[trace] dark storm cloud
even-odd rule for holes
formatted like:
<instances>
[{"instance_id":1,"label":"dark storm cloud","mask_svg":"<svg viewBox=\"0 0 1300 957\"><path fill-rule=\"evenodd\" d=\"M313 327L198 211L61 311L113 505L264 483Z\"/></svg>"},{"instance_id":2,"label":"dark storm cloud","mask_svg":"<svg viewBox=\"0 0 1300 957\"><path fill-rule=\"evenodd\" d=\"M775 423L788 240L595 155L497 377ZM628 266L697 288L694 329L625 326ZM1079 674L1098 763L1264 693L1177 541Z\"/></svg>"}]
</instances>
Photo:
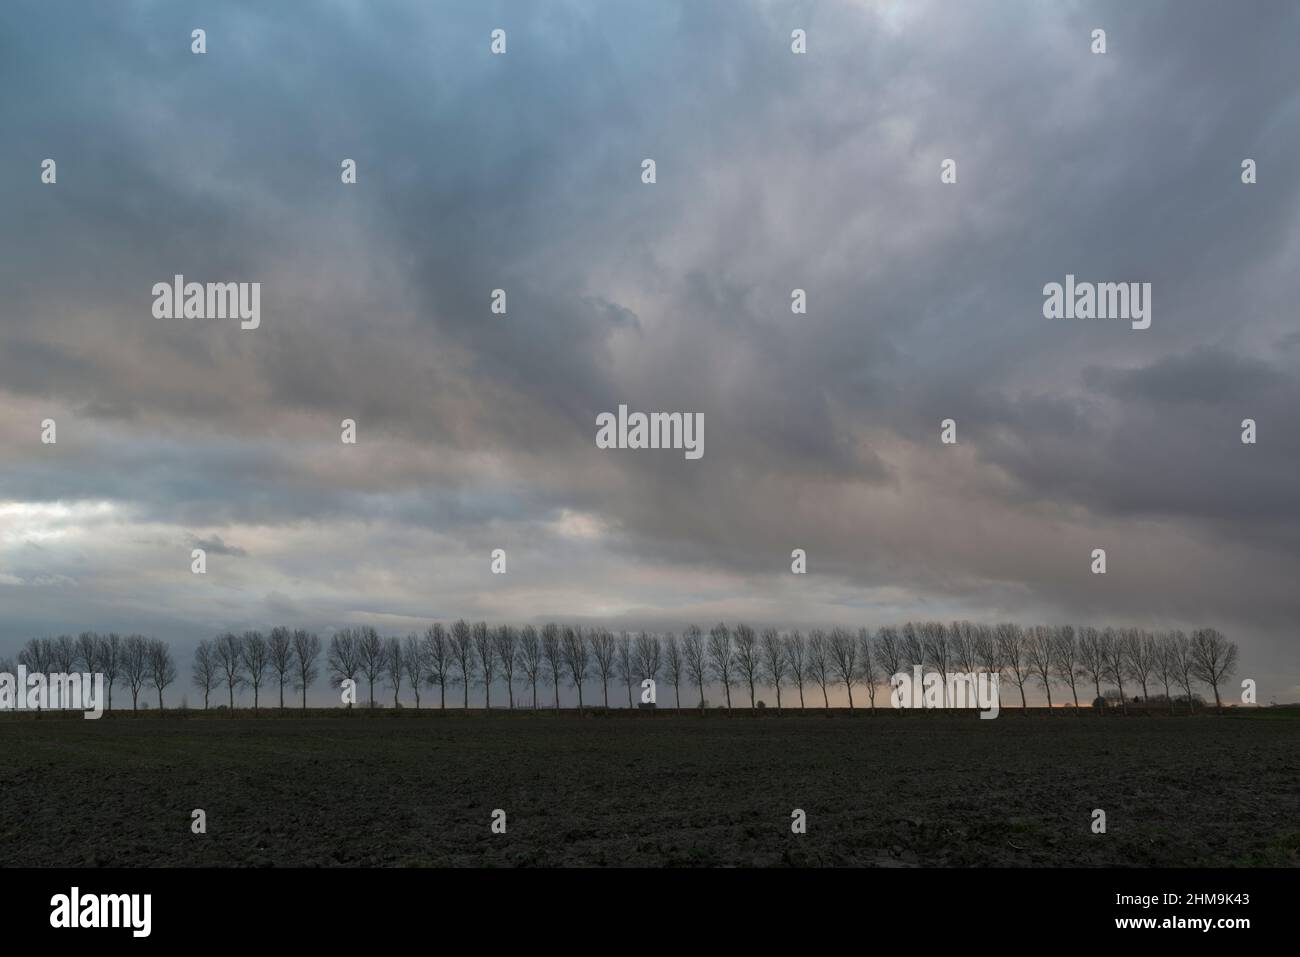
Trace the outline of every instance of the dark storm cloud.
<instances>
[{"instance_id":1,"label":"dark storm cloud","mask_svg":"<svg viewBox=\"0 0 1300 957\"><path fill-rule=\"evenodd\" d=\"M191 543L194 547L202 549L209 553L216 555L224 555L236 557L243 557L248 554L243 548L226 544L219 535L215 535L210 538L202 538L195 536L191 536Z\"/></svg>"},{"instance_id":2,"label":"dark storm cloud","mask_svg":"<svg viewBox=\"0 0 1300 957\"><path fill-rule=\"evenodd\" d=\"M1282 685L1299 681L1281 624L1300 610L1289 590L1300 548L1294 365L1298 188L1289 161L1300 149L1299 11L1291 4L807 4L127 5L5 7L0 102L7 120L0 197L4 206L0 394L10 412L0 430L0 501L113 503L122 522L239 544L272 581L249 580L203 622L313 607L328 580L341 608L416 615L563 601L570 614L659 624L706 613L866 619L916 613L1137 619L1234 625ZM262 328L152 319L150 287L180 272L189 279L262 281ZM705 414L705 458L594 449L595 416L619 405ZM1153 327L1043 320L1042 287L1065 277L1153 283ZM518 595L494 598L474 579L396 586L421 551L476 555L510 541ZM99 539L54 552L42 575L68 572L90 593ZM1116 568L1101 595L1085 556L1103 538ZM807 548L817 582L790 584L789 551ZM187 594L172 584L158 621L182 621ZM59 419L58 448L38 444L34 422ZM506 26L510 53L489 56L487 33ZM37 163L58 158L59 185L39 185ZM792 27L809 30L809 55L789 55ZM939 446L939 422L957 419L959 445ZM938 185L943 158L958 160L958 186ZM192 27L208 29L208 55L189 54ZM340 578L362 552L375 579ZM1107 56L1087 52L1093 27L1108 30ZM343 418L359 423L355 450L338 443ZM792 288L808 290L809 315L790 315ZM358 160L358 185L338 183L342 158ZM1239 184L1243 157L1258 160L1259 184ZM1241 445L1240 420L1258 420L1260 443ZM492 289L508 290L508 315L489 314ZM642 158L657 159L658 184L639 183ZM13 612L9 632L37 620L30 604ZM1161 549L1183 563L1176 576L1153 557Z\"/></svg>"}]
</instances>

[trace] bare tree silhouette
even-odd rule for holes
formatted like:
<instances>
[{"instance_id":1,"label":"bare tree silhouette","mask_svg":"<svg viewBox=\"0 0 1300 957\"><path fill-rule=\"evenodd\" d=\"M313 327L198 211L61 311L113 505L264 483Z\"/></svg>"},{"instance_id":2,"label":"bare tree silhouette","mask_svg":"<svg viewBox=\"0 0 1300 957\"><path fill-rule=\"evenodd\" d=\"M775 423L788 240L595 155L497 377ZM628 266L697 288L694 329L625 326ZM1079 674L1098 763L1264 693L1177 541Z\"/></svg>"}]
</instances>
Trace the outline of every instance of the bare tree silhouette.
<instances>
[{"instance_id":1,"label":"bare tree silhouette","mask_svg":"<svg viewBox=\"0 0 1300 957\"><path fill-rule=\"evenodd\" d=\"M1118 689L1122 712L1127 714L1127 700L1123 686L1124 677L1129 673L1128 653L1127 644L1124 640L1122 634L1109 627L1103 630L1100 640L1107 676Z\"/></svg>"},{"instance_id":2,"label":"bare tree silhouette","mask_svg":"<svg viewBox=\"0 0 1300 957\"><path fill-rule=\"evenodd\" d=\"M259 689L264 680L265 674L269 661L268 649L266 639L260 631L251 630L243 633L240 650L245 679L252 686L254 697L254 711L259 708Z\"/></svg>"},{"instance_id":3,"label":"bare tree silhouette","mask_svg":"<svg viewBox=\"0 0 1300 957\"><path fill-rule=\"evenodd\" d=\"M133 710L138 710L138 699L139 693L149 673L150 655L150 641L143 635L133 634L127 637L123 644L123 668L124 676L132 695Z\"/></svg>"},{"instance_id":4,"label":"bare tree silhouette","mask_svg":"<svg viewBox=\"0 0 1300 957\"><path fill-rule=\"evenodd\" d=\"M844 628L833 628L827 642L828 658L831 672L835 679L846 686L850 711L854 708L852 688L859 678L858 645L853 634Z\"/></svg>"},{"instance_id":5,"label":"bare tree silhouette","mask_svg":"<svg viewBox=\"0 0 1300 957\"><path fill-rule=\"evenodd\" d=\"M789 669L785 644L778 630L770 627L763 630L760 637L761 679L774 688L778 712L782 711L782 696L781 689Z\"/></svg>"},{"instance_id":6,"label":"bare tree silhouette","mask_svg":"<svg viewBox=\"0 0 1300 957\"><path fill-rule=\"evenodd\" d=\"M998 654L1000 660L1011 673L1019 689L1022 700L1022 710L1027 708L1027 701L1025 693L1025 684L1031 670L1027 660L1025 645L1025 633L1021 627L1012 623L1003 623L996 626Z\"/></svg>"},{"instance_id":7,"label":"bare tree silhouette","mask_svg":"<svg viewBox=\"0 0 1300 957\"><path fill-rule=\"evenodd\" d=\"M31 638L17 654L18 663L31 672L43 674L50 670L54 657L54 649L53 642L48 638ZM39 715L42 705L38 698L37 710Z\"/></svg>"},{"instance_id":8,"label":"bare tree silhouette","mask_svg":"<svg viewBox=\"0 0 1300 957\"><path fill-rule=\"evenodd\" d=\"M595 629L590 634L589 639L592 649L592 654L596 669L602 684L603 701L605 709L609 707L608 690L608 682L614 672L616 652L616 642L613 634L606 629Z\"/></svg>"},{"instance_id":9,"label":"bare tree silhouette","mask_svg":"<svg viewBox=\"0 0 1300 957\"><path fill-rule=\"evenodd\" d=\"M76 642L71 635L59 635L54 642L52 651L54 671L68 675L74 671L78 655Z\"/></svg>"},{"instance_id":10,"label":"bare tree silhouette","mask_svg":"<svg viewBox=\"0 0 1300 957\"><path fill-rule=\"evenodd\" d=\"M553 623L548 623L543 626L541 633L541 642L543 659L548 673L552 681L554 692L554 707L557 711L560 705L559 692L560 679L564 671L563 650L559 626Z\"/></svg>"},{"instance_id":11,"label":"bare tree silhouette","mask_svg":"<svg viewBox=\"0 0 1300 957\"><path fill-rule=\"evenodd\" d=\"M879 629L875 643L875 660L883 671L882 679L890 684L892 697L894 676L902 672L904 667L904 648L898 629L893 626L884 626ZM902 709L895 709L896 714L902 717Z\"/></svg>"},{"instance_id":12,"label":"bare tree silhouette","mask_svg":"<svg viewBox=\"0 0 1300 957\"><path fill-rule=\"evenodd\" d=\"M477 665L482 676L482 681L485 692L485 709L490 709L490 693L496 666L496 655L491 633L484 621L473 624L472 633L473 643L477 658Z\"/></svg>"},{"instance_id":13,"label":"bare tree silhouette","mask_svg":"<svg viewBox=\"0 0 1300 957\"><path fill-rule=\"evenodd\" d=\"M147 644L147 662L149 679L157 692L160 717L163 711L163 690L174 681L176 674L175 664L168 644L160 639L150 639Z\"/></svg>"},{"instance_id":14,"label":"bare tree silhouette","mask_svg":"<svg viewBox=\"0 0 1300 957\"><path fill-rule=\"evenodd\" d=\"M924 667L927 657L922 636L917 627L913 622L908 621L903 624L901 631L901 638L904 667L909 668L918 665Z\"/></svg>"},{"instance_id":15,"label":"bare tree silhouette","mask_svg":"<svg viewBox=\"0 0 1300 957\"><path fill-rule=\"evenodd\" d=\"M573 687L577 690L579 712L584 708L583 696L583 688L590 662L590 648L580 629L565 626L562 633L562 653Z\"/></svg>"},{"instance_id":16,"label":"bare tree silhouette","mask_svg":"<svg viewBox=\"0 0 1300 957\"><path fill-rule=\"evenodd\" d=\"M1176 679L1177 659L1176 651L1172 637L1169 633L1161 633L1155 638L1153 667L1155 676L1163 685L1166 702L1170 714L1174 714L1173 697L1171 691L1172 685Z\"/></svg>"},{"instance_id":17,"label":"bare tree silhouette","mask_svg":"<svg viewBox=\"0 0 1300 957\"><path fill-rule=\"evenodd\" d=\"M450 645L452 657L452 663L459 675L454 680L463 686L464 691L463 708L468 710L468 690L476 672L472 634L470 626L463 618L451 625L450 634Z\"/></svg>"},{"instance_id":18,"label":"bare tree silhouette","mask_svg":"<svg viewBox=\"0 0 1300 957\"><path fill-rule=\"evenodd\" d=\"M617 636L615 648L616 669L618 676L624 683L627 690L629 708L633 707L632 685L635 678L635 659L632 636L626 632L622 632Z\"/></svg>"},{"instance_id":19,"label":"bare tree silhouette","mask_svg":"<svg viewBox=\"0 0 1300 957\"><path fill-rule=\"evenodd\" d=\"M270 665L278 680L279 706L281 711L285 709L284 692L285 685L290 682L294 662L292 632L288 627L276 626L271 629L267 642L267 652Z\"/></svg>"},{"instance_id":20,"label":"bare tree silhouette","mask_svg":"<svg viewBox=\"0 0 1300 957\"><path fill-rule=\"evenodd\" d=\"M306 697L308 689L318 676L318 667L316 663L321 653L321 644L318 635L296 628L292 635L295 670L295 688L302 692L302 707L305 712L307 705Z\"/></svg>"},{"instance_id":21,"label":"bare tree silhouette","mask_svg":"<svg viewBox=\"0 0 1300 957\"><path fill-rule=\"evenodd\" d=\"M680 686L685 666L685 661L680 642L675 633L669 631L664 638L664 674L674 687L676 703L674 709L680 713Z\"/></svg>"},{"instance_id":22,"label":"bare tree silhouette","mask_svg":"<svg viewBox=\"0 0 1300 957\"><path fill-rule=\"evenodd\" d=\"M708 648L710 665L713 676L721 683L724 689L726 707L729 711L732 705L730 692L734 662L731 633L726 624L720 622L710 630Z\"/></svg>"},{"instance_id":23,"label":"bare tree silhouette","mask_svg":"<svg viewBox=\"0 0 1300 957\"><path fill-rule=\"evenodd\" d=\"M1148 702L1148 682L1155 665L1155 651L1154 638L1150 633L1133 629L1126 629L1122 632L1128 664L1129 674L1142 688L1142 701L1145 708Z\"/></svg>"},{"instance_id":24,"label":"bare tree silhouette","mask_svg":"<svg viewBox=\"0 0 1300 957\"><path fill-rule=\"evenodd\" d=\"M446 687L452 670L454 657L451 643L445 628L441 623L434 623L424 632L422 640L422 653L428 672L428 683L438 686L440 693L440 709L445 710L446 704Z\"/></svg>"},{"instance_id":25,"label":"bare tree silhouette","mask_svg":"<svg viewBox=\"0 0 1300 957\"><path fill-rule=\"evenodd\" d=\"M357 630L356 650L361 673L367 678L369 687L369 706L372 710L375 706L374 689L375 683L384 672L387 656L384 642L374 627L364 626Z\"/></svg>"},{"instance_id":26,"label":"bare tree silhouette","mask_svg":"<svg viewBox=\"0 0 1300 957\"><path fill-rule=\"evenodd\" d=\"M803 635L797 630L793 630L784 638L783 643L786 659L791 675L797 686L801 713L806 711L804 692L804 686L809 674L808 670L807 643Z\"/></svg>"},{"instance_id":27,"label":"bare tree silhouette","mask_svg":"<svg viewBox=\"0 0 1300 957\"><path fill-rule=\"evenodd\" d=\"M400 652L402 667L411 686L415 699L416 710L420 710L421 703L420 690L424 683L426 676L426 661L419 634L409 633L403 641Z\"/></svg>"},{"instance_id":28,"label":"bare tree silhouette","mask_svg":"<svg viewBox=\"0 0 1300 957\"><path fill-rule=\"evenodd\" d=\"M1189 714L1195 711L1195 700L1192 684L1195 674L1194 657L1191 639L1181 630L1173 630L1170 635L1176 680L1186 695Z\"/></svg>"},{"instance_id":29,"label":"bare tree silhouette","mask_svg":"<svg viewBox=\"0 0 1300 957\"><path fill-rule=\"evenodd\" d=\"M942 684L942 700L945 707L949 703L947 699L948 690L946 677L949 670L950 649L948 631L941 622L924 622L918 626L923 648L923 656L939 674Z\"/></svg>"},{"instance_id":30,"label":"bare tree silhouette","mask_svg":"<svg viewBox=\"0 0 1300 957\"><path fill-rule=\"evenodd\" d=\"M119 634L111 633L106 636L102 636L99 640L98 657L99 665L104 674L108 700L108 710L112 710L112 693L114 685L118 683L121 677L121 640Z\"/></svg>"},{"instance_id":31,"label":"bare tree silhouette","mask_svg":"<svg viewBox=\"0 0 1300 957\"><path fill-rule=\"evenodd\" d=\"M331 686L338 688L345 682L351 682L355 690L356 679L361 667L359 633L354 629L349 628L340 630L332 636L327 657L327 667ZM348 708L352 709L352 702L348 701Z\"/></svg>"},{"instance_id":32,"label":"bare tree silhouette","mask_svg":"<svg viewBox=\"0 0 1300 957\"><path fill-rule=\"evenodd\" d=\"M519 665L532 689L532 710L537 711L537 686L538 678L542 668L542 652L539 635L534 626L526 625L521 629L519 643L518 659Z\"/></svg>"},{"instance_id":33,"label":"bare tree silhouette","mask_svg":"<svg viewBox=\"0 0 1300 957\"><path fill-rule=\"evenodd\" d=\"M752 710L756 705L755 685L761 678L762 655L756 632L751 626L739 624L735 627L733 657L734 667L739 679L748 685Z\"/></svg>"},{"instance_id":34,"label":"bare tree silhouette","mask_svg":"<svg viewBox=\"0 0 1300 957\"><path fill-rule=\"evenodd\" d=\"M638 675L642 681L648 679L658 682L662 664L661 660L662 648L658 637L642 631L637 637L635 643L635 664Z\"/></svg>"},{"instance_id":35,"label":"bare tree silhouette","mask_svg":"<svg viewBox=\"0 0 1300 957\"><path fill-rule=\"evenodd\" d=\"M518 633L514 628L508 625L501 625L493 631L493 640L495 652L502 669L508 692L508 705L511 710L515 709L514 690L514 675L518 662Z\"/></svg>"},{"instance_id":36,"label":"bare tree silhouette","mask_svg":"<svg viewBox=\"0 0 1300 957\"><path fill-rule=\"evenodd\" d=\"M385 682L394 694L394 709L400 707L400 690L405 674L405 663L400 639L394 636L383 638L382 667Z\"/></svg>"},{"instance_id":37,"label":"bare tree silhouette","mask_svg":"<svg viewBox=\"0 0 1300 957\"><path fill-rule=\"evenodd\" d=\"M876 669L873 652L874 643L869 629L864 627L859 629L858 636L859 676L867 691L870 710L874 715L875 709L876 692L879 679Z\"/></svg>"},{"instance_id":38,"label":"bare tree silhouette","mask_svg":"<svg viewBox=\"0 0 1300 957\"><path fill-rule=\"evenodd\" d=\"M1055 642L1053 630L1047 626L1035 626L1027 630L1025 645L1025 657L1031 673L1038 679L1045 692L1049 710L1052 706L1051 691L1052 680L1055 669Z\"/></svg>"},{"instance_id":39,"label":"bare tree silhouette","mask_svg":"<svg viewBox=\"0 0 1300 957\"><path fill-rule=\"evenodd\" d=\"M1077 686L1077 680L1080 675L1078 647L1075 634L1075 630L1072 626L1066 625L1053 630L1054 649L1052 667L1058 679L1067 686L1071 693L1076 714L1080 711Z\"/></svg>"},{"instance_id":40,"label":"bare tree silhouette","mask_svg":"<svg viewBox=\"0 0 1300 957\"><path fill-rule=\"evenodd\" d=\"M1191 641L1192 666L1191 672L1197 679L1211 687L1215 698L1216 710L1221 713L1222 707L1219 688L1220 684L1235 672L1238 658L1238 649L1236 644L1227 640L1223 634L1211 627L1194 630Z\"/></svg>"},{"instance_id":41,"label":"bare tree silhouette","mask_svg":"<svg viewBox=\"0 0 1300 957\"><path fill-rule=\"evenodd\" d=\"M696 685L699 698L698 707L703 710L705 701L703 689L707 681L708 667L708 658L703 633L697 625L689 625L683 634L682 649L686 670L692 682Z\"/></svg>"},{"instance_id":42,"label":"bare tree silhouette","mask_svg":"<svg viewBox=\"0 0 1300 957\"><path fill-rule=\"evenodd\" d=\"M192 680L194 685L202 690L205 710L209 708L209 701L211 690L217 686L219 679L219 665L210 640L206 639L200 641L196 648L192 666Z\"/></svg>"},{"instance_id":43,"label":"bare tree silhouette","mask_svg":"<svg viewBox=\"0 0 1300 957\"><path fill-rule=\"evenodd\" d=\"M1102 700L1101 683L1106 677L1108 665L1105 647L1100 631L1091 625L1079 628L1079 674L1092 680L1095 694L1094 701Z\"/></svg>"},{"instance_id":44,"label":"bare tree silhouette","mask_svg":"<svg viewBox=\"0 0 1300 957\"><path fill-rule=\"evenodd\" d=\"M77 641L77 658L78 666L87 673L103 673L100 664L101 643L99 635L94 632L86 631L79 634Z\"/></svg>"}]
</instances>

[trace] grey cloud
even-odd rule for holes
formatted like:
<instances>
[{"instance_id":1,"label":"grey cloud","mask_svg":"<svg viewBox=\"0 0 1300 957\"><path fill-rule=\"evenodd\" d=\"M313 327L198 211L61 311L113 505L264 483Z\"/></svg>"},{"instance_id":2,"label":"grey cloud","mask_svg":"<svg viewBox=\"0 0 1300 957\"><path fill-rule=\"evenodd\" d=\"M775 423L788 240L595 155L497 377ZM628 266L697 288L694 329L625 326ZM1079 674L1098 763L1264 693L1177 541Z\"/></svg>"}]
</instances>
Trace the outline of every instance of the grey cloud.
<instances>
[{"instance_id":1,"label":"grey cloud","mask_svg":"<svg viewBox=\"0 0 1300 957\"><path fill-rule=\"evenodd\" d=\"M202 549L209 554L239 557L244 557L248 554L243 548L226 544L219 535L214 535L208 538L201 538L197 536L191 536L191 543L194 547Z\"/></svg>"}]
</instances>

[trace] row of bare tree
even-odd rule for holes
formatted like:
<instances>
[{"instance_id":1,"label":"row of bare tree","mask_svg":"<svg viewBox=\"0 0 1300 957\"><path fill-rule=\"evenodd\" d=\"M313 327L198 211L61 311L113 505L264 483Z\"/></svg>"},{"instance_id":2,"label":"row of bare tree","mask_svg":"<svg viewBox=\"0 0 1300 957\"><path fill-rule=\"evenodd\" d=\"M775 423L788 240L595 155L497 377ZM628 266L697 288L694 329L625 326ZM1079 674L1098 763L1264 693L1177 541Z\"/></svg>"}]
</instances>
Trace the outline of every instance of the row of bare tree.
<instances>
[{"instance_id":1,"label":"row of bare tree","mask_svg":"<svg viewBox=\"0 0 1300 957\"><path fill-rule=\"evenodd\" d=\"M230 706L233 710L236 689L247 687L252 689L255 709L259 707L261 689L274 681L278 691L280 709L285 708L285 686L289 685L302 694L302 708L307 708L306 691L318 679L321 642L316 634L301 629L291 630L285 627L275 627L267 634L253 630L239 635L229 632L200 643L195 652L192 671L193 684L203 692L205 709L212 691L224 684L228 690Z\"/></svg>"},{"instance_id":2,"label":"row of bare tree","mask_svg":"<svg viewBox=\"0 0 1300 957\"><path fill-rule=\"evenodd\" d=\"M877 629L789 631L719 623L707 632L691 625L681 635L620 632L549 624L519 628L458 621L447 627L439 623L404 638L384 637L371 627L341 629L330 638L325 664L331 686L366 681L373 707L377 681L390 688L396 706L405 687L412 692L418 709L423 688L437 688L440 708L445 708L448 685L463 689L462 706L468 709L470 685L482 686L489 709L494 685L502 684L510 708L516 707L516 688L531 692L531 708L538 708L538 683L553 691L553 707L559 708L561 684L576 690L580 709L588 683L599 681L603 705L608 707L611 679L625 687L630 708L644 679L671 684L680 710L682 685L694 686L702 708L705 688L716 682L731 709L733 689L748 690L749 706L756 707L758 689L774 689L778 710L783 707L782 689L797 690L800 710L805 708L805 689L821 691L827 709L831 687L844 686L852 709L854 687L864 687L871 709L892 675L917 667L938 672L992 673L1014 683L1026 708L1026 685L1039 685L1051 706L1053 688L1065 689L1077 710L1081 688L1101 699L1103 686L1116 688L1121 706L1127 711L1126 681L1148 703L1154 686L1172 710L1177 688L1192 709L1195 684L1208 685L1221 708L1220 688L1237 668L1238 647L1215 629L1153 633L1140 629L925 622ZM263 632L226 633L198 644L191 675L208 708L212 691L224 687L233 710L236 690L250 687L256 709L264 687L277 687L279 707L284 709L286 685L299 692L305 710L308 689L319 677L322 642L315 633L279 627ZM103 672L110 690L116 683L131 689L133 709L146 682L156 689L161 709L164 690L176 677L167 643L144 636L90 633L30 640L18 656L30 671Z\"/></svg>"}]
</instances>

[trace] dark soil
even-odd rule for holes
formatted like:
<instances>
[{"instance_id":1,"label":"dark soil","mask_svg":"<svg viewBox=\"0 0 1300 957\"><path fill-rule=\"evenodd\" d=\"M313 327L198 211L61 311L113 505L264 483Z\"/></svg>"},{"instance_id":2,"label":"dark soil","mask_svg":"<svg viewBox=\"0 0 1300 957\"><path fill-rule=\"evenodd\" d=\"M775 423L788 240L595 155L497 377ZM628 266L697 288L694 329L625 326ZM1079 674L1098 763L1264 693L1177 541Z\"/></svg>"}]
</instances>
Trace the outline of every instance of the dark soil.
<instances>
[{"instance_id":1,"label":"dark soil","mask_svg":"<svg viewBox=\"0 0 1300 957\"><path fill-rule=\"evenodd\" d=\"M413 714L409 711L341 717L112 717L102 720L0 715L0 865L428 866L463 865L730 866L976 866L980 865L1295 866L1300 862L1300 719L1187 718L1004 714L994 721L929 714L737 716L630 713L622 716ZM807 835L791 834L791 811L799 807L807 814ZM207 834L191 834L191 810L206 810ZM491 833L492 811L506 810L507 834ZM1091 833L1095 808L1106 811L1106 834Z\"/></svg>"}]
</instances>

